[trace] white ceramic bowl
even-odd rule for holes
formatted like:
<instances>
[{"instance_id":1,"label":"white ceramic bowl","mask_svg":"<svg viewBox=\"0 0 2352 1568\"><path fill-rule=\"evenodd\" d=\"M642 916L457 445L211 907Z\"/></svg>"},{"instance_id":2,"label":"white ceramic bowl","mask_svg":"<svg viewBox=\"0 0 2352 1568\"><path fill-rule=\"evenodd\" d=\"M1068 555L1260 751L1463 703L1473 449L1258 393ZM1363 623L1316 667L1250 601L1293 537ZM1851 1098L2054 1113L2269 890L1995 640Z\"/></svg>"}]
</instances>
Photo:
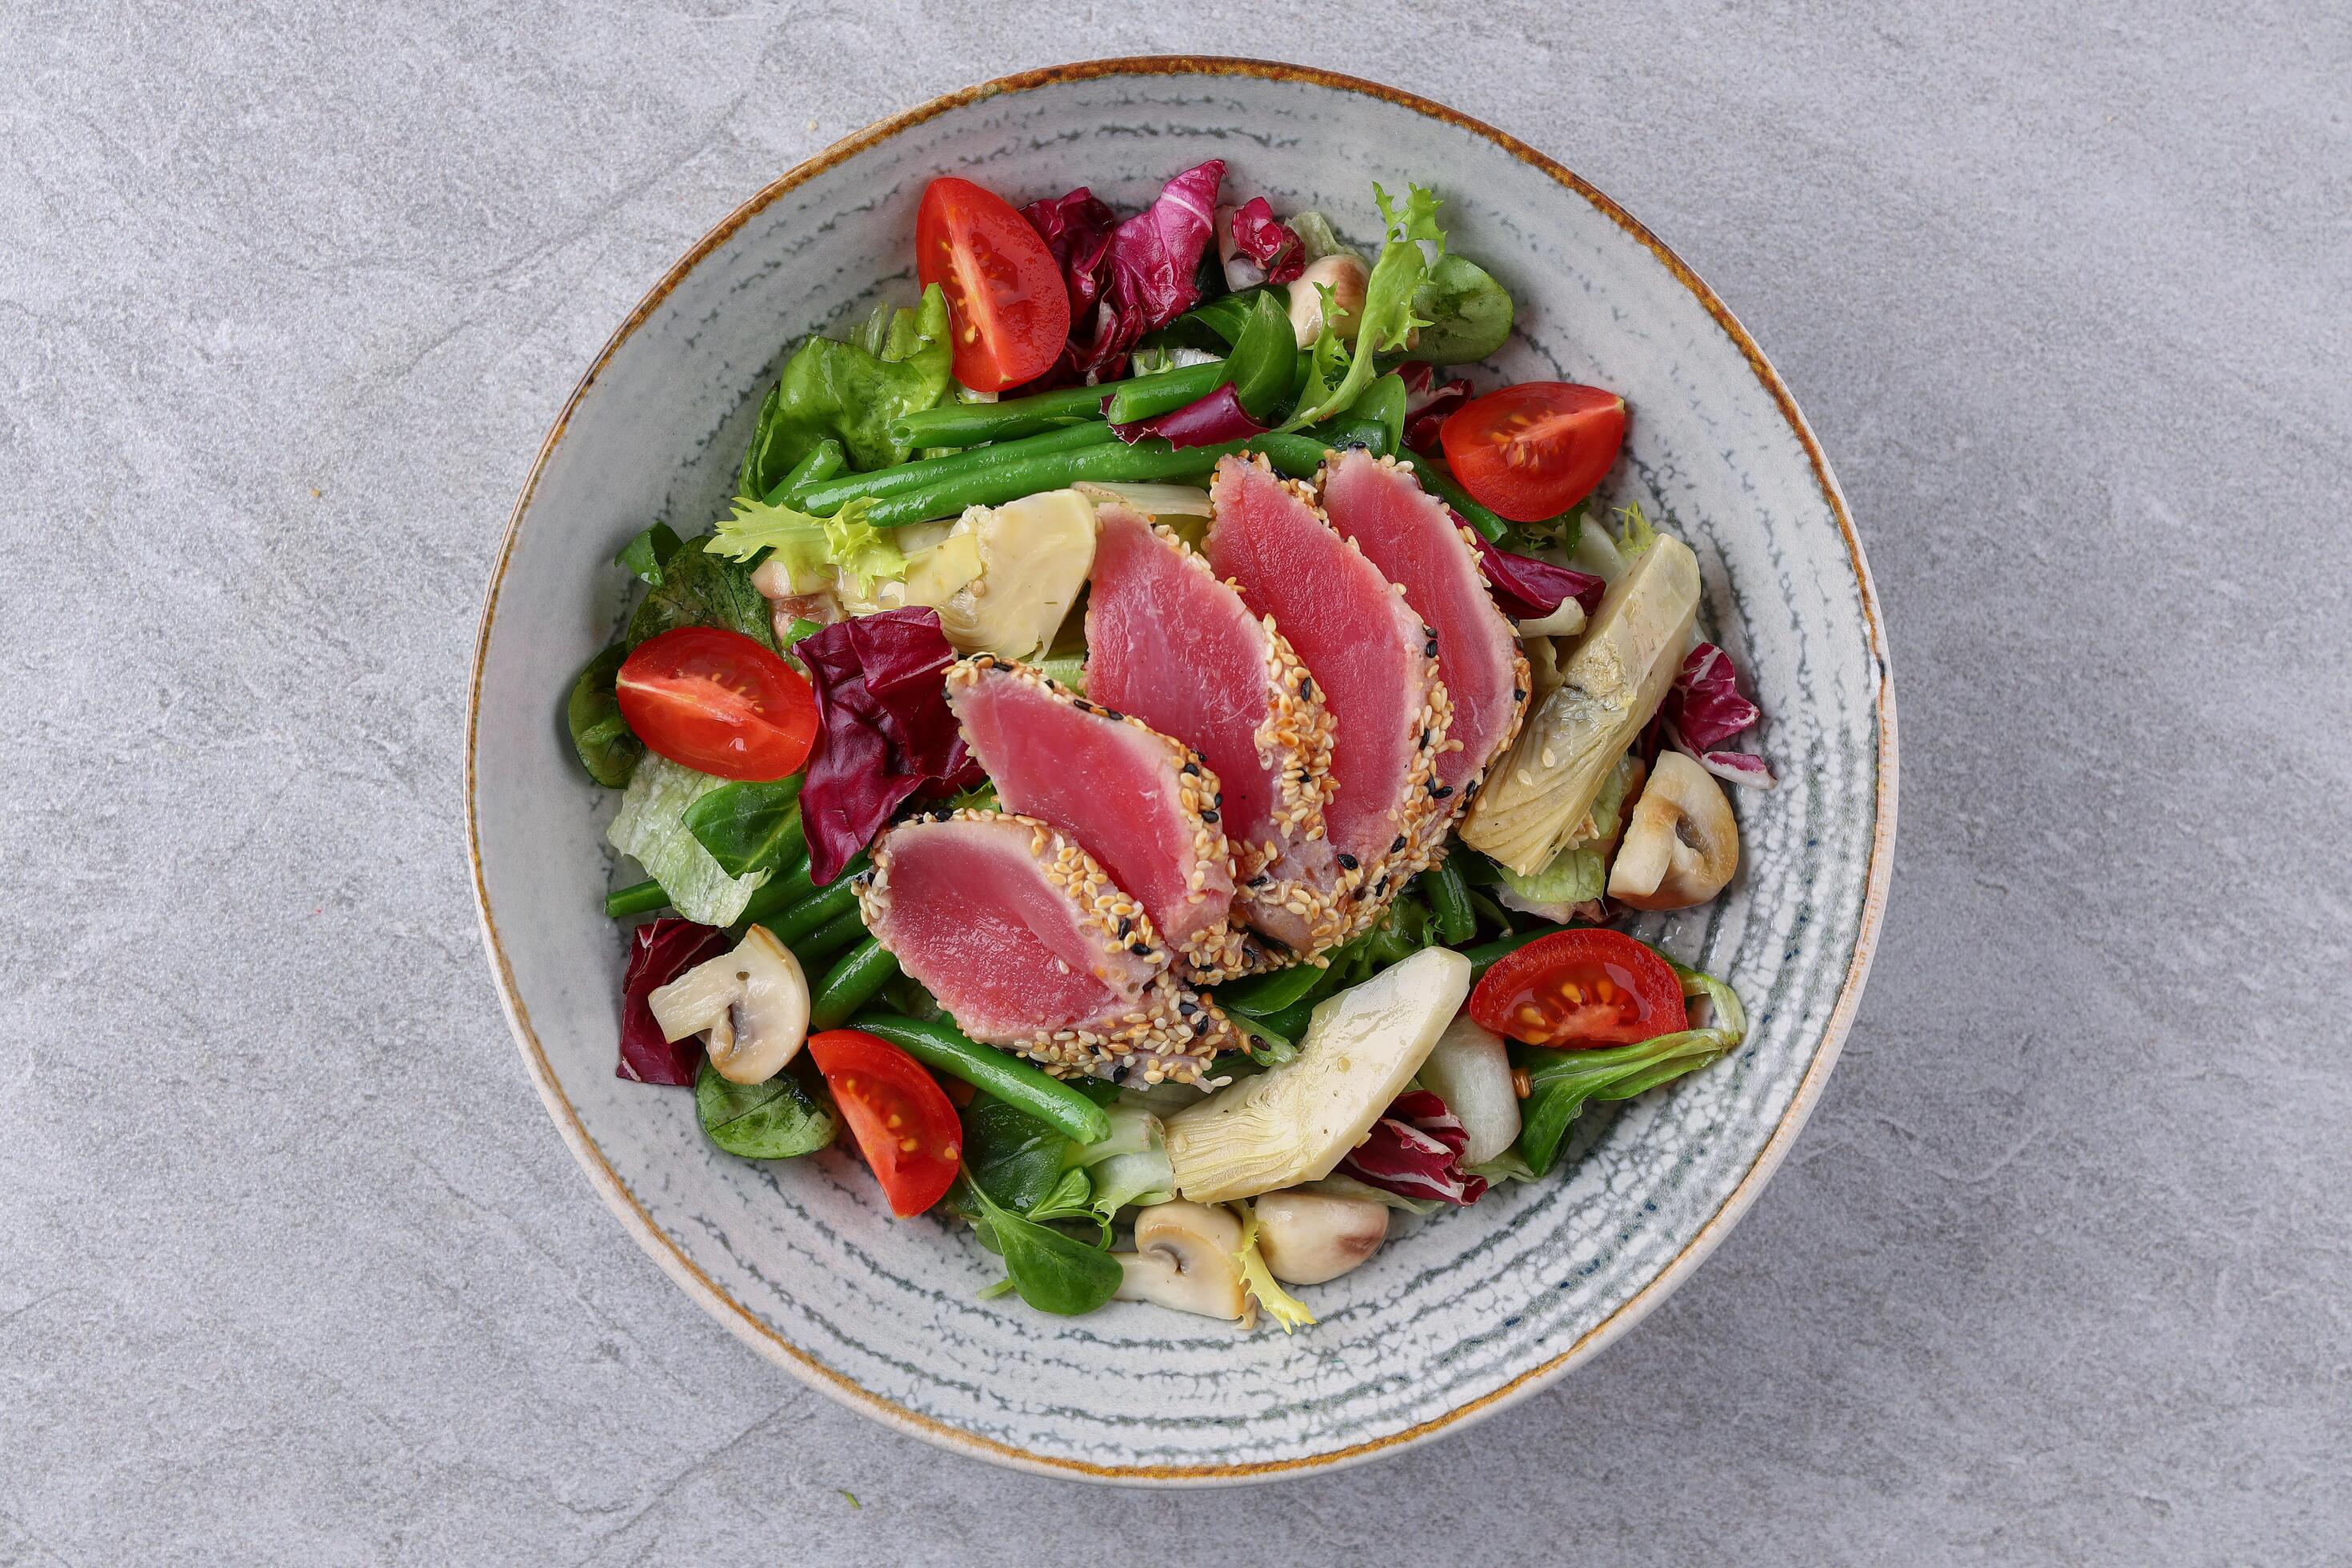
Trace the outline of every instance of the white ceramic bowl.
<instances>
[{"instance_id":1,"label":"white ceramic bowl","mask_svg":"<svg viewBox=\"0 0 2352 1568\"><path fill-rule=\"evenodd\" d=\"M1318 70L1236 60L1115 60L1023 75L946 97L847 139L775 181L694 247L622 325L556 420L514 513L485 606L469 715L467 812L485 939L517 1039L555 1122L629 1233L699 1302L793 1374L877 1418L963 1452L1042 1471L1165 1484L1269 1478L1392 1452L1543 1387L1620 1335L1695 1268L1755 1197L1814 1102L1858 1003L1888 881L1895 803L1895 728L1885 641L1862 551L1826 461L1785 387L1728 310L1675 256L1608 198L1517 140L1422 99ZM976 1295L996 1274L975 1243L934 1221L892 1222L869 1175L844 1153L767 1166L721 1154L699 1135L689 1093L617 1080L614 1048L625 938L598 907L611 870L600 833L614 799L582 776L560 718L569 679L613 635L625 584L613 553L654 518L694 532L722 510L759 397L792 341L889 298L908 300L914 207L931 176L953 171L1022 202L1083 184L1131 208L1173 173L1214 154L1229 161L1228 190L1324 211L1360 239L1378 236L1370 185L1433 184L1455 247L1500 277L1519 304L1506 370L1619 389L1634 411L1626 455L1606 485L1695 547L1706 569L1705 629L1736 655L1769 718L1759 742L1784 781L1777 793L1738 792L1745 864L1726 898L1647 931L1738 988L1755 1022L1743 1050L1686 1080L1587 1117L1564 1173L1410 1227L1362 1269L1307 1294L1322 1322L1290 1339L1125 1303L1069 1321Z\"/></svg>"}]
</instances>

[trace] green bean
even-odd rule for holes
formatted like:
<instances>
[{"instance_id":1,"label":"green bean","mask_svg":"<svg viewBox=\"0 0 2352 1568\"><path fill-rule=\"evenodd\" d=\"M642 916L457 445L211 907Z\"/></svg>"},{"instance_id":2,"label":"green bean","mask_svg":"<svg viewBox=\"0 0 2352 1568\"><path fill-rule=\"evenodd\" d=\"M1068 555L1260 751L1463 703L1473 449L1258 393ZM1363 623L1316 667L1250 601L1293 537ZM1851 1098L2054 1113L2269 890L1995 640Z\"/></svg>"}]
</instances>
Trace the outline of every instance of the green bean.
<instances>
[{"instance_id":1,"label":"green bean","mask_svg":"<svg viewBox=\"0 0 2352 1568\"><path fill-rule=\"evenodd\" d=\"M1472 980L1474 984L1500 959L1542 937L1550 935L1569 928L1560 925L1545 923L1517 933L1463 951L1473 965Z\"/></svg>"},{"instance_id":2,"label":"green bean","mask_svg":"<svg viewBox=\"0 0 2352 1568\"><path fill-rule=\"evenodd\" d=\"M978 1044L945 1020L919 1021L887 1012L870 1011L855 1016L850 1026L897 1045L930 1068L962 1080L976 1089L1045 1122L1084 1145L1101 1142L1111 1134L1109 1117L1077 1089L1051 1078L1034 1066L992 1047Z\"/></svg>"},{"instance_id":3,"label":"green bean","mask_svg":"<svg viewBox=\"0 0 2352 1568\"><path fill-rule=\"evenodd\" d=\"M1497 901L1473 889L1470 896L1473 909L1481 918L1492 923L1507 936L1516 934L1516 923L1508 913Z\"/></svg>"},{"instance_id":4,"label":"green bean","mask_svg":"<svg viewBox=\"0 0 2352 1568\"><path fill-rule=\"evenodd\" d=\"M797 509L820 516L831 516L850 500L862 496L877 499L907 492L1045 454L1116 442L1108 426L1097 422L1052 430L1026 438L832 479L789 492L784 499Z\"/></svg>"},{"instance_id":5,"label":"green bean","mask_svg":"<svg viewBox=\"0 0 2352 1568\"><path fill-rule=\"evenodd\" d=\"M778 875L754 891L737 921L739 926L769 921L804 900L816 890L808 859L804 855L789 869ZM845 866L837 881L844 881L866 868L870 862L863 850Z\"/></svg>"},{"instance_id":6,"label":"green bean","mask_svg":"<svg viewBox=\"0 0 2352 1568\"><path fill-rule=\"evenodd\" d=\"M989 403L948 403L898 417L888 427L891 439L916 447L971 447L1032 435L1074 422L1100 420L1105 390L1093 386L1072 386L1019 398Z\"/></svg>"},{"instance_id":7,"label":"green bean","mask_svg":"<svg viewBox=\"0 0 2352 1568\"><path fill-rule=\"evenodd\" d=\"M811 1028L820 1030L836 1027L874 999L875 995L902 973L896 957L869 936L835 961L818 986L813 1001Z\"/></svg>"},{"instance_id":8,"label":"green bean","mask_svg":"<svg viewBox=\"0 0 2352 1568\"><path fill-rule=\"evenodd\" d=\"M803 971L820 973L828 972L830 960L866 938L866 931L860 910L854 909L830 921L794 946L795 956L803 958Z\"/></svg>"},{"instance_id":9,"label":"green bean","mask_svg":"<svg viewBox=\"0 0 2352 1568\"><path fill-rule=\"evenodd\" d=\"M845 874L825 889L783 910L775 920L761 921L781 942L795 947L835 921L855 912L857 907L854 879Z\"/></svg>"},{"instance_id":10,"label":"green bean","mask_svg":"<svg viewBox=\"0 0 2352 1568\"><path fill-rule=\"evenodd\" d=\"M669 897L657 880L650 879L607 893L604 902L604 911L609 918L616 919L656 910L668 906Z\"/></svg>"},{"instance_id":11,"label":"green bean","mask_svg":"<svg viewBox=\"0 0 2352 1568\"><path fill-rule=\"evenodd\" d=\"M1115 384L1103 405L1103 416L1109 424L1123 424L1151 418L1181 409L1210 395L1234 376L1232 360L1226 359L1187 366Z\"/></svg>"},{"instance_id":12,"label":"green bean","mask_svg":"<svg viewBox=\"0 0 2352 1568\"><path fill-rule=\"evenodd\" d=\"M1469 889L1459 867L1450 858L1423 874L1421 879L1442 943L1457 948L1475 935L1476 921L1470 903Z\"/></svg>"},{"instance_id":13,"label":"green bean","mask_svg":"<svg viewBox=\"0 0 2352 1568\"><path fill-rule=\"evenodd\" d=\"M1468 524L1490 542L1500 542L1511 529L1505 520L1472 499L1458 482L1442 459L1415 453L1412 461L1423 488L1453 508Z\"/></svg>"},{"instance_id":14,"label":"green bean","mask_svg":"<svg viewBox=\"0 0 2352 1568\"><path fill-rule=\"evenodd\" d=\"M829 437L823 438L795 465L780 483L769 491L768 500L774 501L800 488L820 482L839 472L845 465L845 454L840 441Z\"/></svg>"},{"instance_id":15,"label":"green bean","mask_svg":"<svg viewBox=\"0 0 2352 1568\"><path fill-rule=\"evenodd\" d=\"M1086 482L1134 483L1205 479L1221 456L1245 451L1264 451L1278 470L1294 477L1310 477L1325 455L1321 443L1297 437L1261 436L1240 441L1178 449L1160 437L1148 437L1130 445L1117 442L1040 457L877 500L867 514L867 521L877 527L896 527L953 515L972 505L996 505L1038 492Z\"/></svg>"}]
</instances>

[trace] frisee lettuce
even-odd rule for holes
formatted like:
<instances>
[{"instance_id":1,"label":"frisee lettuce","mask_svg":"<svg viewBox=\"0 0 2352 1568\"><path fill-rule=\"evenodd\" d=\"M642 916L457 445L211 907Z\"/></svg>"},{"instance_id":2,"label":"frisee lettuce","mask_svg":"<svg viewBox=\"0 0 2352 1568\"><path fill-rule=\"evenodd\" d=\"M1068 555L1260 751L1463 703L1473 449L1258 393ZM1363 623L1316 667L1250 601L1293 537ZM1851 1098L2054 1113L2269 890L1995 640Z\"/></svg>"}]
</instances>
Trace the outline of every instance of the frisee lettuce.
<instances>
[{"instance_id":1,"label":"frisee lettuce","mask_svg":"<svg viewBox=\"0 0 2352 1568\"><path fill-rule=\"evenodd\" d=\"M1243 1219L1242 1246L1234 1256L1247 1292L1286 1334L1317 1322L1313 1312L1277 1282L1264 1259L1256 1241L1258 1225L1254 1205L1245 1200L1234 1205Z\"/></svg>"},{"instance_id":2,"label":"frisee lettuce","mask_svg":"<svg viewBox=\"0 0 2352 1568\"><path fill-rule=\"evenodd\" d=\"M719 521L705 549L742 563L769 549L798 584L837 568L845 584L854 584L857 597L870 599L876 582L904 580L909 563L888 532L866 521L874 505L869 498L854 498L833 517L816 517L782 504L738 495L731 516Z\"/></svg>"},{"instance_id":3,"label":"frisee lettuce","mask_svg":"<svg viewBox=\"0 0 2352 1568\"><path fill-rule=\"evenodd\" d=\"M1377 355L1403 349L1415 328L1430 324L1413 313L1413 297L1426 280L1434 259L1444 255L1445 235L1436 223L1437 197L1425 187L1412 184L1401 207L1376 184L1373 190L1385 228L1383 247L1370 271L1361 310L1354 318L1355 337L1344 376L1334 385L1328 379L1328 350L1318 336L1306 391L1283 429L1295 430L1318 422L1349 406L1375 376ZM1327 336L1330 304L1326 297Z\"/></svg>"}]
</instances>

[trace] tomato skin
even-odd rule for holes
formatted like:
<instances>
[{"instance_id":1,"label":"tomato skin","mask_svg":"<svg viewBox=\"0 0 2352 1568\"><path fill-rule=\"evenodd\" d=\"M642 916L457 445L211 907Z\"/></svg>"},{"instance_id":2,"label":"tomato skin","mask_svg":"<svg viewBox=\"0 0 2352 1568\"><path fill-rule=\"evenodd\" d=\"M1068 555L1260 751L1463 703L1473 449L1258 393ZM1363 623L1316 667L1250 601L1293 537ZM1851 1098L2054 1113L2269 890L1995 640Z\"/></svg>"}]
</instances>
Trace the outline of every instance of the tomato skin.
<instances>
[{"instance_id":1,"label":"tomato skin","mask_svg":"<svg viewBox=\"0 0 2352 1568\"><path fill-rule=\"evenodd\" d=\"M806 1045L868 1165L873 1170L896 1216L904 1218L924 1214L945 1195L961 1168L961 1125L954 1109L936 1080L905 1051L874 1036L853 1029L835 1029L811 1036Z\"/></svg>"},{"instance_id":2,"label":"tomato skin","mask_svg":"<svg viewBox=\"0 0 2352 1568\"><path fill-rule=\"evenodd\" d=\"M776 654L744 634L709 626L677 627L641 643L624 662L614 680L618 705L631 729L651 751L682 765L728 779L765 781L784 778L803 766L818 735L819 715L809 682Z\"/></svg>"},{"instance_id":3,"label":"tomato skin","mask_svg":"<svg viewBox=\"0 0 2352 1568\"><path fill-rule=\"evenodd\" d=\"M1478 984L1468 1003L1472 1018L1487 1029L1533 1046L1570 1048L1637 1043L1689 1028L1680 981L1669 964L1642 942L1619 931L1603 929L1577 929L1544 937L1498 960Z\"/></svg>"},{"instance_id":4,"label":"tomato skin","mask_svg":"<svg viewBox=\"0 0 2352 1568\"><path fill-rule=\"evenodd\" d=\"M1558 516L1585 498L1607 474L1623 444L1627 409L1623 398L1596 387L1557 382L1529 382L1514 384L1469 402L1444 419L1439 436L1449 468L1475 500L1508 521L1530 523Z\"/></svg>"},{"instance_id":5,"label":"tomato skin","mask_svg":"<svg viewBox=\"0 0 2352 1568\"><path fill-rule=\"evenodd\" d=\"M954 372L958 380L977 391L994 392L1031 381L1052 366L1064 347L1072 323L1069 299L1060 268L1034 226L1008 202L971 181L950 176L936 179L927 187L919 210L917 232L918 277L922 285L940 284L950 305Z\"/></svg>"}]
</instances>

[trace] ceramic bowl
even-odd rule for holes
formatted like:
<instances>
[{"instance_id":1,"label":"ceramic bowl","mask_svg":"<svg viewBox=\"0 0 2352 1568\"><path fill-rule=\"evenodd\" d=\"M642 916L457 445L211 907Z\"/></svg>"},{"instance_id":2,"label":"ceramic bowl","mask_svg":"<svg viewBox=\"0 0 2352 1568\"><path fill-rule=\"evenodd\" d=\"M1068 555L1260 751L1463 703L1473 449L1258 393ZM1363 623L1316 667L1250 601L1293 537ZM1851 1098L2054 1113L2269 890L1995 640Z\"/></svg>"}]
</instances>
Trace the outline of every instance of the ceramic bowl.
<instances>
[{"instance_id":1,"label":"ceramic bowl","mask_svg":"<svg viewBox=\"0 0 2352 1568\"><path fill-rule=\"evenodd\" d=\"M1681 261L1611 200L1533 148L1444 107L1384 87L1299 68L1230 59L1127 59L1045 70L950 95L856 134L780 177L697 244L620 327L555 421L512 517L484 609L468 721L468 819L484 937L517 1040L555 1123L626 1229L694 1299L793 1375L892 1426L966 1453L1046 1473L1170 1484L1282 1477L1396 1451L1530 1394L1601 1350L1690 1273L1754 1199L1816 1100L1858 1003L1888 881L1896 795L1895 713L1883 634L1861 548L1825 458L1780 378L1730 312ZM1606 486L1693 545L1705 565L1704 630L1735 654L1769 719L1758 738L1783 781L1775 793L1739 791L1744 866L1727 897L1646 930L1744 995L1755 1027L1737 1056L1582 1124L1563 1174L1406 1227L1363 1268L1306 1294L1322 1321L1292 1338L1126 1303L1068 1321L979 1295L998 1272L974 1241L935 1220L892 1221L865 1169L842 1152L771 1166L726 1156L700 1136L688 1093L618 1080L614 1055L625 937L598 907L614 870L600 835L616 797L590 784L571 755L560 712L569 679L614 634L625 587L614 551L652 519L694 532L722 512L760 396L793 339L860 315L877 299L910 300L909 237L925 183L953 171L1023 202L1082 184L1131 209L1171 174L1213 155L1228 160L1228 191L1322 210L1359 240L1378 237L1371 185L1433 184L1455 246L1499 276L1519 305L1502 370L1619 389L1634 411L1626 454Z\"/></svg>"}]
</instances>

